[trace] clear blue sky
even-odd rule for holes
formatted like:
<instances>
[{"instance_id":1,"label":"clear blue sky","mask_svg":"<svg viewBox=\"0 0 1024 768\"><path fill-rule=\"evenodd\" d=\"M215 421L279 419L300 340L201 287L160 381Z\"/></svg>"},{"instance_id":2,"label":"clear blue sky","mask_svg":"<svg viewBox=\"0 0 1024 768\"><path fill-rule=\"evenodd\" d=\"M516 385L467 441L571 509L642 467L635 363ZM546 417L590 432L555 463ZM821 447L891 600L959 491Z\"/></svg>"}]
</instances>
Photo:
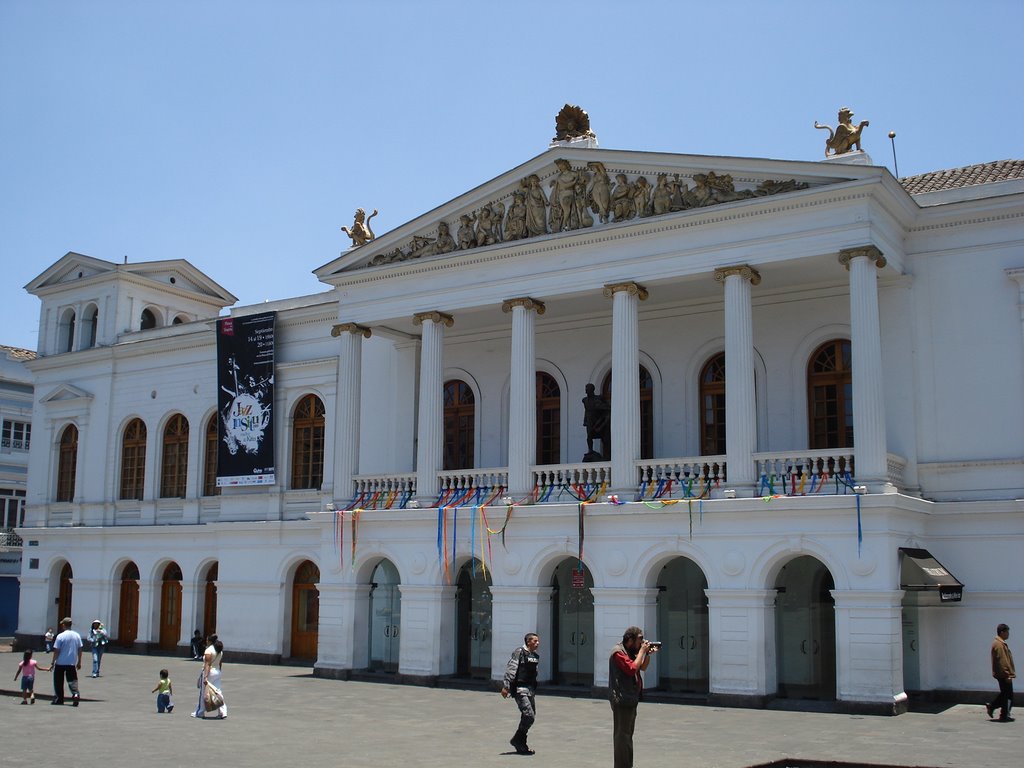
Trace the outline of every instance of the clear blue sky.
<instances>
[{"instance_id":1,"label":"clear blue sky","mask_svg":"<svg viewBox=\"0 0 1024 768\"><path fill-rule=\"evenodd\" d=\"M1022 0L902 2L868 0L837 2L607 2L469 2L298 0L122 0L0 0L0 344L36 348L38 301L21 287L70 250L113 261L185 258L247 303L322 291L311 272L349 246L339 226L350 224L355 207L379 208L378 235L543 152L554 132L554 116L566 101L586 108L602 147L805 160L821 158L824 133L812 127L814 120L834 124L837 107L847 105L870 123L863 145L877 163L893 167L888 131L896 130L900 175L1024 156L1020 51L1024 12Z\"/></svg>"}]
</instances>

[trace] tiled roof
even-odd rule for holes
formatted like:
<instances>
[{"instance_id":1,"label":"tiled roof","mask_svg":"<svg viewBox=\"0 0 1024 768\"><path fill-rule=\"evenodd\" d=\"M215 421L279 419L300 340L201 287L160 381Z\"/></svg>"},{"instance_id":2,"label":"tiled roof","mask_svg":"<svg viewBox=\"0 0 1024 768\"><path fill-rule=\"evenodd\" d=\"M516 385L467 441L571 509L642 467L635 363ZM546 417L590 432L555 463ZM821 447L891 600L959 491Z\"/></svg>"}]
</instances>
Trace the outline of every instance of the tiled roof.
<instances>
[{"instance_id":1,"label":"tiled roof","mask_svg":"<svg viewBox=\"0 0 1024 768\"><path fill-rule=\"evenodd\" d=\"M10 360L24 362L36 359L36 352L29 350L10 346L0 345L0 354L5 354Z\"/></svg>"},{"instance_id":2,"label":"tiled roof","mask_svg":"<svg viewBox=\"0 0 1024 768\"><path fill-rule=\"evenodd\" d=\"M930 172L900 179L901 185L912 195L1016 179L1024 179L1024 160L1003 160L944 170Z\"/></svg>"}]
</instances>

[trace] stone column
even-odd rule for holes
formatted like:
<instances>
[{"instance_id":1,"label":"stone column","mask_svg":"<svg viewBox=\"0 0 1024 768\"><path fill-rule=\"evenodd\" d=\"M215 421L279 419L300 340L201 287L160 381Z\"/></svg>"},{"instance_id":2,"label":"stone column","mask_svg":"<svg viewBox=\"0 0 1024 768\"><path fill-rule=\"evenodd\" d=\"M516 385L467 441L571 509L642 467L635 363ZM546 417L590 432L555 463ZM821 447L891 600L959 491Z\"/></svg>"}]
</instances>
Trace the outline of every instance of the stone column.
<instances>
[{"instance_id":1,"label":"stone column","mask_svg":"<svg viewBox=\"0 0 1024 768\"><path fill-rule=\"evenodd\" d=\"M657 640L657 602L658 590L654 588L595 588L591 590L594 597L595 638L593 643L594 659L594 687L604 687L608 686L608 660L613 646L621 641L624 630L632 625L643 629L648 639ZM647 670L644 674L645 688L655 688L658 678L658 655L654 654Z\"/></svg>"},{"instance_id":2,"label":"stone column","mask_svg":"<svg viewBox=\"0 0 1024 768\"><path fill-rule=\"evenodd\" d=\"M444 328L453 326L454 321L451 316L437 311L414 314L413 323L422 327L422 337L420 353L419 409L418 417L416 477L417 485L417 498L422 502L432 503L437 499L438 483L437 475L443 465L443 350Z\"/></svg>"},{"instance_id":3,"label":"stone column","mask_svg":"<svg viewBox=\"0 0 1024 768\"><path fill-rule=\"evenodd\" d=\"M536 370L534 344L535 316L544 314L545 306L542 302L526 297L506 300L502 306L503 312L512 314L512 331L509 416L508 470L509 474L508 491L513 498L524 498L533 489L532 465L536 463Z\"/></svg>"},{"instance_id":4,"label":"stone column","mask_svg":"<svg viewBox=\"0 0 1024 768\"><path fill-rule=\"evenodd\" d=\"M454 606L456 587L447 585L421 585L399 584L401 598L401 635L399 653L399 674L430 680L442 675L455 673L455 637Z\"/></svg>"},{"instance_id":5,"label":"stone column","mask_svg":"<svg viewBox=\"0 0 1024 768\"><path fill-rule=\"evenodd\" d=\"M870 708L877 708L880 714L899 714L907 710L908 697L904 690L903 675L902 612L903 591L849 591L831 590L835 602L837 699L846 702L855 702Z\"/></svg>"},{"instance_id":6,"label":"stone column","mask_svg":"<svg viewBox=\"0 0 1024 768\"><path fill-rule=\"evenodd\" d=\"M538 673L539 680L546 681L552 678L551 654L558 652L553 648L551 596L553 589L549 586L492 586L492 659L491 680L502 680L511 651L523 644L524 635L528 632L536 632L541 638L542 648L546 646L550 649L548 653L541 653L541 661Z\"/></svg>"},{"instance_id":7,"label":"stone column","mask_svg":"<svg viewBox=\"0 0 1024 768\"><path fill-rule=\"evenodd\" d=\"M736 490L738 496L749 497L754 494L757 477L753 454L756 449L757 432L754 375L754 360L751 286L759 284L761 280L759 273L748 265L715 269L714 279L724 285L725 305L726 420L726 441L727 487Z\"/></svg>"},{"instance_id":8,"label":"stone column","mask_svg":"<svg viewBox=\"0 0 1024 768\"><path fill-rule=\"evenodd\" d=\"M767 698L775 694L777 685L775 638L775 590L707 589L705 593L709 600L710 678L710 701L749 706L763 706Z\"/></svg>"},{"instance_id":9,"label":"stone column","mask_svg":"<svg viewBox=\"0 0 1024 768\"><path fill-rule=\"evenodd\" d=\"M369 604L370 584L352 584L326 583L322 581L318 586L319 596L318 655L314 671L317 676L332 677L343 677L342 671L368 668Z\"/></svg>"},{"instance_id":10,"label":"stone column","mask_svg":"<svg viewBox=\"0 0 1024 768\"><path fill-rule=\"evenodd\" d=\"M354 497L354 487L353 476L358 473L359 465L360 414L361 394L361 365L362 339L371 337L371 329L352 323L344 323L333 326L331 335L340 339L336 398L334 497L344 502Z\"/></svg>"},{"instance_id":11,"label":"stone column","mask_svg":"<svg viewBox=\"0 0 1024 768\"><path fill-rule=\"evenodd\" d=\"M639 355L639 302L649 297L646 288L634 282L624 282L604 286L604 296L613 299L612 337L611 472L611 492L628 494L636 491L638 481L635 463L640 457Z\"/></svg>"},{"instance_id":12,"label":"stone column","mask_svg":"<svg viewBox=\"0 0 1024 768\"><path fill-rule=\"evenodd\" d=\"M839 260L849 271L855 477L856 483L868 486L869 491L882 492L893 489L888 482L885 411L877 280L876 270L886 265L886 260L878 248L870 246L840 250Z\"/></svg>"}]
</instances>

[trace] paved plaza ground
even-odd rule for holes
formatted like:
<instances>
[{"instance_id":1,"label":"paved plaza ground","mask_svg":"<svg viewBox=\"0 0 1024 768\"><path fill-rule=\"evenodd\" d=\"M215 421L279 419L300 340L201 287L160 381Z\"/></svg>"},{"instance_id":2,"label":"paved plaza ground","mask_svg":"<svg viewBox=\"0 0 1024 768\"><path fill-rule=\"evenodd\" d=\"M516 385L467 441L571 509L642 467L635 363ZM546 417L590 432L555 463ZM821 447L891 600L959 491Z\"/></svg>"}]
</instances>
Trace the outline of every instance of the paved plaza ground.
<instances>
[{"instance_id":1,"label":"paved plaza ground","mask_svg":"<svg viewBox=\"0 0 1024 768\"><path fill-rule=\"evenodd\" d=\"M313 678L309 668L236 664L225 663L223 684L230 715L225 721L196 721L187 715L195 706L198 663L187 659L110 653L104 658L102 678L89 679L89 655L83 656L82 703L79 708L50 706L51 675L40 673L35 706L20 706L12 678L22 654L1 652L0 723L4 736L0 764L5 768L51 765L97 768L273 766L309 768L424 767L464 768L538 766L612 766L611 715L606 700L539 695L538 720L529 740L538 753L533 757L516 756L507 742L518 721L518 708L495 692L433 688ZM1024 764L1024 722L1001 724L988 721L981 705L956 705L927 714L913 713L892 717L721 708L696 705L642 703L639 710L635 739L637 768L743 768L789 758L873 765L986 767L999 768ZM156 715L154 689L160 668L168 667L176 694L174 714Z\"/></svg>"}]
</instances>

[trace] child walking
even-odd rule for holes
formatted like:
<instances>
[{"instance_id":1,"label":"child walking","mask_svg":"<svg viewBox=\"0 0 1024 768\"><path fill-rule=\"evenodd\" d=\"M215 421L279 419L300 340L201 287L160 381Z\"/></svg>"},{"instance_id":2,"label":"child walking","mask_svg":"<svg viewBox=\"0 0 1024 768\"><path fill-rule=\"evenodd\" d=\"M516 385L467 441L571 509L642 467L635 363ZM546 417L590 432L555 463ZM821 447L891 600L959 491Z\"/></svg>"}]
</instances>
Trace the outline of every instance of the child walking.
<instances>
[{"instance_id":1,"label":"child walking","mask_svg":"<svg viewBox=\"0 0 1024 768\"><path fill-rule=\"evenodd\" d=\"M21 687L23 698L21 705L35 704L34 687L35 674L37 670L50 671L51 667L41 667L32 657L34 653L30 650L25 650L23 657L23 661L19 663L17 672L15 674L14 679L16 682L20 673L22 678Z\"/></svg>"},{"instance_id":2,"label":"child walking","mask_svg":"<svg viewBox=\"0 0 1024 768\"><path fill-rule=\"evenodd\" d=\"M157 713L169 713L173 712L174 705L171 700L173 692L171 681L169 679L169 673L167 669L161 669L159 673L160 679L157 685L151 693L157 693L156 705L157 704Z\"/></svg>"}]
</instances>

